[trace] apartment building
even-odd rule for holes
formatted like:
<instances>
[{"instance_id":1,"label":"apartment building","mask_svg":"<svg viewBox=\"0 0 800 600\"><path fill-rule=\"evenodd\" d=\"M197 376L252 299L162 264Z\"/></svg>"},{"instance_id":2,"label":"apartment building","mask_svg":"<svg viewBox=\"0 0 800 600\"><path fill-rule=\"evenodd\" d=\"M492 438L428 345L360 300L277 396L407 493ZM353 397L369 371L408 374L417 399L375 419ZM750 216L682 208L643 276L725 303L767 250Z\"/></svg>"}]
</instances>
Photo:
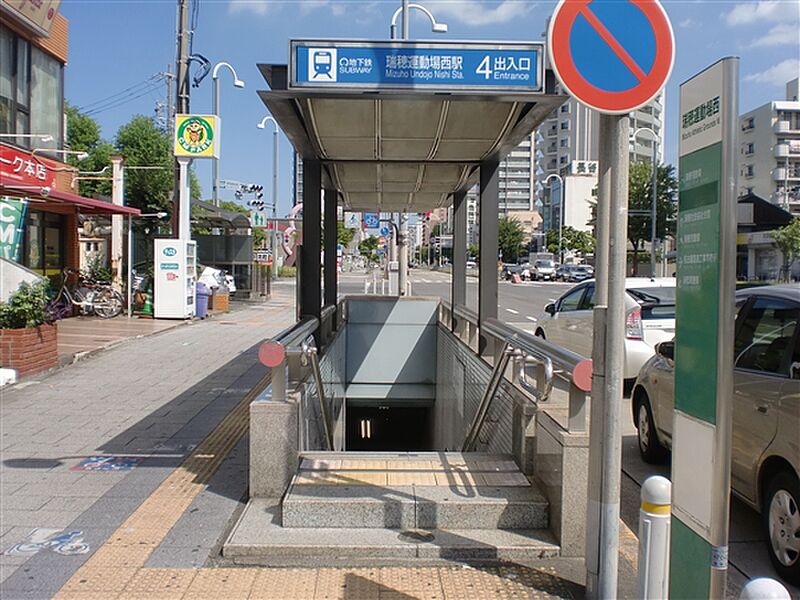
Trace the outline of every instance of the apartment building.
<instances>
[{"instance_id":1,"label":"apartment building","mask_svg":"<svg viewBox=\"0 0 800 600\"><path fill-rule=\"evenodd\" d=\"M754 194L786 210L796 216L800 216L800 78L796 78L786 84L785 99L770 102L740 116L739 197Z\"/></svg>"}]
</instances>

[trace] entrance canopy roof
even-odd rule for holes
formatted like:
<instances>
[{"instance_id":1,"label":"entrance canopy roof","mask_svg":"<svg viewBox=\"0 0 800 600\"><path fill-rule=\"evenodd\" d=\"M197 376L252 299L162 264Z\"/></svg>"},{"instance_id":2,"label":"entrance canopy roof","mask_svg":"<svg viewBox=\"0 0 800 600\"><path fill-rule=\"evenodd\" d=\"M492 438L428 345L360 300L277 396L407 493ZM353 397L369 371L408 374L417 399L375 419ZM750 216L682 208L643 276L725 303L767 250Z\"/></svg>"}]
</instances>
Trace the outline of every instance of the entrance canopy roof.
<instances>
[{"instance_id":1,"label":"entrance canopy roof","mask_svg":"<svg viewBox=\"0 0 800 600\"><path fill-rule=\"evenodd\" d=\"M323 187L340 191L346 209L359 211L422 212L450 205L452 193L469 189L478 179L478 165L484 161L501 160L567 98L553 93L555 79L550 71L543 71L541 91L467 89L443 86L435 89L406 89L376 85L340 87L304 87L292 84L291 65L259 64L259 69L271 89L258 94L302 158L320 160L323 164ZM393 47L413 47L413 43L392 42Z\"/></svg>"}]
</instances>

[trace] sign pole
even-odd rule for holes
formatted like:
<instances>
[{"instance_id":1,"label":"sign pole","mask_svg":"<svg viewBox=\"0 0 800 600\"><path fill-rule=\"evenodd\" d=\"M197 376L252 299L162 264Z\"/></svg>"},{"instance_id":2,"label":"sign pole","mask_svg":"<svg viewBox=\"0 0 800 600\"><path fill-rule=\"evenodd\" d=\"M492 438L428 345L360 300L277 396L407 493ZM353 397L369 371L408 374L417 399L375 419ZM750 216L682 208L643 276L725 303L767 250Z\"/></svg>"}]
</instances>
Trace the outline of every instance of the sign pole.
<instances>
[{"instance_id":1,"label":"sign pole","mask_svg":"<svg viewBox=\"0 0 800 600\"><path fill-rule=\"evenodd\" d=\"M190 160L188 157L178 156L177 159L179 166L179 218L178 239L187 240L191 240L190 209L190 200L189 177L188 169Z\"/></svg>"},{"instance_id":2,"label":"sign pole","mask_svg":"<svg viewBox=\"0 0 800 600\"><path fill-rule=\"evenodd\" d=\"M678 261L675 367L675 405L672 460L673 494L670 572L670 598L720 598L725 596L728 558L728 536L733 380L732 349L734 345L738 94L738 58L724 58L680 86L680 101Z\"/></svg>"}]
</instances>

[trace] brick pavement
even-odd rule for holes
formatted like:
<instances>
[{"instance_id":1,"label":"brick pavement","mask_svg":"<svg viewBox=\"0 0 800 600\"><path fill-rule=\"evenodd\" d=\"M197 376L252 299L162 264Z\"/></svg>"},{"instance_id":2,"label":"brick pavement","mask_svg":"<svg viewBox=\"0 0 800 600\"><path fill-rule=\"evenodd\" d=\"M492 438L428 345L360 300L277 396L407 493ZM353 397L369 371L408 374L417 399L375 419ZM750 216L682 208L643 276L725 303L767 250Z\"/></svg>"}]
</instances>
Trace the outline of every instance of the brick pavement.
<instances>
[{"instance_id":1,"label":"brick pavement","mask_svg":"<svg viewBox=\"0 0 800 600\"><path fill-rule=\"evenodd\" d=\"M7 553L14 545L25 540L33 528L79 530L92 550L110 534L222 419L268 371L257 362L256 345L294 322L292 290L277 290L271 301L262 305L246 305L228 315L210 321L198 322L156 336L132 340L65 369L0 391L0 577L2 598L15 589L31 597L47 597L34 591L53 579L49 573L24 570L37 562L54 563L58 570L68 570L82 555L65 556L46 548L33 555ZM135 456L142 461L129 472L92 472L71 470L87 457L99 455Z\"/></svg>"}]
</instances>

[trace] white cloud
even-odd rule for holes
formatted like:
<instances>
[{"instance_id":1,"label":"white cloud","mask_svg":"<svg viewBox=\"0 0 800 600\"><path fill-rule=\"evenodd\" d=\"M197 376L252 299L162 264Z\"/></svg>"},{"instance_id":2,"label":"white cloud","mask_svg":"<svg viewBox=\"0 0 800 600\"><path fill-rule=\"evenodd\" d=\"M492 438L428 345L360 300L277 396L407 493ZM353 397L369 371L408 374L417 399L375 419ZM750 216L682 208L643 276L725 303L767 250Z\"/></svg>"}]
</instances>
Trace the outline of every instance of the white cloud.
<instances>
[{"instance_id":1,"label":"white cloud","mask_svg":"<svg viewBox=\"0 0 800 600\"><path fill-rule=\"evenodd\" d=\"M800 60L796 59L787 59L759 73L753 73L745 76L744 80L748 82L752 82L777 86L783 86L789 81L797 77L800 72Z\"/></svg>"},{"instance_id":2,"label":"white cloud","mask_svg":"<svg viewBox=\"0 0 800 600\"><path fill-rule=\"evenodd\" d=\"M503 0L491 8L489 3L476 0L453 0L449 1L430 2L426 5L436 17L438 21L445 22L449 19L471 26L476 26L506 23L516 19L528 13L534 8L535 4L518 0Z\"/></svg>"},{"instance_id":3,"label":"white cloud","mask_svg":"<svg viewBox=\"0 0 800 600\"><path fill-rule=\"evenodd\" d=\"M757 21L777 22L786 21L794 22L800 20L800 3L792 0L761 0L761 1L737 4L732 10L723 16L728 26L745 25L750 25Z\"/></svg>"},{"instance_id":4,"label":"white cloud","mask_svg":"<svg viewBox=\"0 0 800 600\"><path fill-rule=\"evenodd\" d=\"M800 43L800 32L798 29L798 24L788 23L781 23L774 26L763 36L754 40L751 44L752 47L761 47L770 46L791 45L798 46Z\"/></svg>"},{"instance_id":5,"label":"white cloud","mask_svg":"<svg viewBox=\"0 0 800 600\"><path fill-rule=\"evenodd\" d=\"M679 27L684 29L693 28L698 26L698 22L691 18L687 18L685 19L679 23Z\"/></svg>"},{"instance_id":6,"label":"white cloud","mask_svg":"<svg viewBox=\"0 0 800 600\"><path fill-rule=\"evenodd\" d=\"M229 6L229 13L233 14L244 13L253 13L260 16L268 14L275 5L267 0L231 0Z\"/></svg>"}]
</instances>

